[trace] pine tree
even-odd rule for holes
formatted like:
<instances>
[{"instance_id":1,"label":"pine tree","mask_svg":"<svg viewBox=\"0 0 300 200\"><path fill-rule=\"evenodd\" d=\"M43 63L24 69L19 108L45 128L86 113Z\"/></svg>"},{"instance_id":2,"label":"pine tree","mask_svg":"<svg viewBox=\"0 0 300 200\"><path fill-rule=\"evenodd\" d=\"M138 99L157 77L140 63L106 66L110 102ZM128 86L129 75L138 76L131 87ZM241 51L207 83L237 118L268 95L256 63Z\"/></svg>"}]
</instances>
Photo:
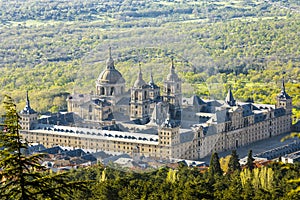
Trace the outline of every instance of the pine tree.
<instances>
[{"instance_id":1,"label":"pine tree","mask_svg":"<svg viewBox=\"0 0 300 200\"><path fill-rule=\"evenodd\" d=\"M71 195L73 189L79 189L84 187L83 182L70 182L66 173L57 174L48 172L45 167L40 164L40 162L44 155L43 154L27 155L26 156L25 151L28 145L25 140L23 141L19 133L20 126L18 123L20 118L16 110L16 106L10 97L5 96L4 106L6 113L2 116L3 122L0 127L0 181L0 199L28 200L35 199L64 199L63 195Z\"/></svg>"},{"instance_id":2,"label":"pine tree","mask_svg":"<svg viewBox=\"0 0 300 200\"><path fill-rule=\"evenodd\" d=\"M211 176L218 175L219 175L219 176L223 174L220 164L218 154L215 152L214 152L211 157L209 169L209 173Z\"/></svg>"},{"instance_id":3,"label":"pine tree","mask_svg":"<svg viewBox=\"0 0 300 200\"><path fill-rule=\"evenodd\" d=\"M239 170L240 172L241 168L239 161L238 155L236 151L237 150L232 150L231 156L228 164L228 171L234 172L232 171Z\"/></svg>"},{"instance_id":4,"label":"pine tree","mask_svg":"<svg viewBox=\"0 0 300 200\"><path fill-rule=\"evenodd\" d=\"M253 161L255 160L252 155L252 150L249 150L247 159L247 163L246 164L248 169L250 169L252 171L254 169L254 165Z\"/></svg>"}]
</instances>

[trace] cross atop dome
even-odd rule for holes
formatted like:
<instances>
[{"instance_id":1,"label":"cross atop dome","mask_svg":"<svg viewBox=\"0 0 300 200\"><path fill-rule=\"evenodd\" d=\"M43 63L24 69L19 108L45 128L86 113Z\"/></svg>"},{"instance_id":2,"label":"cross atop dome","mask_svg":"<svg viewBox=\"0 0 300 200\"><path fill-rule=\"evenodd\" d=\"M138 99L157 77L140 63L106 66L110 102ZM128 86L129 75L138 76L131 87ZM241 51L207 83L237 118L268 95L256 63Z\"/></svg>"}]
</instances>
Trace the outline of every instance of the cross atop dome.
<instances>
[{"instance_id":1,"label":"cross atop dome","mask_svg":"<svg viewBox=\"0 0 300 200\"><path fill-rule=\"evenodd\" d=\"M108 58L106 62L106 68L109 69L115 69L114 65L114 61L112 57L111 51L111 47L109 47Z\"/></svg>"}]
</instances>

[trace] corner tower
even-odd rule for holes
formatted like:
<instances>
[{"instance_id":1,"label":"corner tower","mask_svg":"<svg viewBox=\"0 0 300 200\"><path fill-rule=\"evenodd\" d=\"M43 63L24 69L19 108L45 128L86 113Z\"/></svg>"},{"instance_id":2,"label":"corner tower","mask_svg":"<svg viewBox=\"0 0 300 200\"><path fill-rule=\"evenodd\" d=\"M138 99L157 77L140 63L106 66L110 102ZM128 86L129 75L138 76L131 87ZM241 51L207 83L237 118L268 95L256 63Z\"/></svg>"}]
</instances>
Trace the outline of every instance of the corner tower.
<instances>
[{"instance_id":1,"label":"corner tower","mask_svg":"<svg viewBox=\"0 0 300 200\"><path fill-rule=\"evenodd\" d=\"M171 119L180 120L181 118L182 95L182 91L181 86L182 88L182 82L181 80L176 73L173 59L172 59L169 73L166 80L164 81L163 100L164 101L169 102L170 106L170 115Z\"/></svg>"},{"instance_id":2,"label":"corner tower","mask_svg":"<svg viewBox=\"0 0 300 200\"><path fill-rule=\"evenodd\" d=\"M160 149L160 153L159 157L172 158L181 158L180 139L180 128L174 121L170 119L169 113L165 121L158 129L159 143Z\"/></svg>"},{"instance_id":3,"label":"corner tower","mask_svg":"<svg viewBox=\"0 0 300 200\"><path fill-rule=\"evenodd\" d=\"M292 112L292 98L286 93L285 88L284 77L282 80L281 92L277 95L276 102L276 108L284 108L286 110L286 114L290 114L291 116Z\"/></svg>"},{"instance_id":4,"label":"corner tower","mask_svg":"<svg viewBox=\"0 0 300 200\"><path fill-rule=\"evenodd\" d=\"M26 104L24 108L20 113L20 118L21 116L20 123L22 130L30 130L32 128L33 124L37 122L37 119L38 115L36 111L31 108L30 103L29 97L28 95L28 91L26 91Z\"/></svg>"},{"instance_id":5,"label":"corner tower","mask_svg":"<svg viewBox=\"0 0 300 200\"><path fill-rule=\"evenodd\" d=\"M96 82L96 95L104 97L116 97L124 94L125 88L125 81L120 72L116 69L115 70L114 61L111 54L111 47L109 47L109 51L108 58L106 62L106 67L100 74Z\"/></svg>"}]
</instances>

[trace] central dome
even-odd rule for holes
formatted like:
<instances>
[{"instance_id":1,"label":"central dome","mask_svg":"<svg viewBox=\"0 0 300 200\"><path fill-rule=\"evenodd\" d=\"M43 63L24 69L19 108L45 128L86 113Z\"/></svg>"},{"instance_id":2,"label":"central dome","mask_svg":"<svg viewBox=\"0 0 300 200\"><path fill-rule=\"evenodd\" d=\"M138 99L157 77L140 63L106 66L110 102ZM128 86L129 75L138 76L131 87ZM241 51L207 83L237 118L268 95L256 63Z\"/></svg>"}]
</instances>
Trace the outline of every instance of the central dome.
<instances>
[{"instance_id":1,"label":"central dome","mask_svg":"<svg viewBox=\"0 0 300 200\"><path fill-rule=\"evenodd\" d=\"M100 83L108 84L112 84L125 83L125 81L120 72L116 69L115 69L114 65L114 61L111 55L111 48L109 48L109 57L106 62L106 69L100 73L100 74L97 80Z\"/></svg>"},{"instance_id":2,"label":"central dome","mask_svg":"<svg viewBox=\"0 0 300 200\"><path fill-rule=\"evenodd\" d=\"M121 83L125 83L125 81L121 74L118 70L114 69L105 69L105 70L101 72L97 80L97 81L101 83L114 84Z\"/></svg>"}]
</instances>

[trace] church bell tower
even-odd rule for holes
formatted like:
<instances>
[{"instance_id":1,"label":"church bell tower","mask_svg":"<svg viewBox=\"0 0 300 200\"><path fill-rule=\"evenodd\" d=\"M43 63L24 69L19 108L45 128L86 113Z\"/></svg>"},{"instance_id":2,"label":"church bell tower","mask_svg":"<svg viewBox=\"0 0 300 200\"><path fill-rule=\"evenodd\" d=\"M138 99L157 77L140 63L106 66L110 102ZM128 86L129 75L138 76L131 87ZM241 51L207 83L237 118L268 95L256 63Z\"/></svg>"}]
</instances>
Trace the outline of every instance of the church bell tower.
<instances>
[{"instance_id":1,"label":"church bell tower","mask_svg":"<svg viewBox=\"0 0 300 200\"><path fill-rule=\"evenodd\" d=\"M277 95L276 102L276 108L280 108L281 107L285 109L286 110L286 114L290 114L291 116L292 112L292 99L287 93L285 89L285 86L284 77L282 81L281 92Z\"/></svg>"},{"instance_id":2,"label":"church bell tower","mask_svg":"<svg viewBox=\"0 0 300 200\"><path fill-rule=\"evenodd\" d=\"M182 88L182 82L181 80L176 73L173 59L172 60L170 68L170 71L168 75L166 80L164 82L163 96L163 100L169 103L170 105L170 115L171 119L178 120L182 119L181 118L182 97L182 91L181 86Z\"/></svg>"},{"instance_id":3,"label":"church bell tower","mask_svg":"<svg viewBox=\"0 0 300 200\"><path fill-rule=\"evenodd\" d=\"M36 111L31 108L30 103L28 92L27 90L26 92L26 104L24 108L20 113L20 117L21 117L20 121L21 129L24 130L30 130L35 122L36 124L37 122L38 115Z\"/></svg>"},{"instance_id":4,"label":"church bell tower","mask_svg":"<svg viewBox=\"0 0 300 200\"><path fill-rule=\"evenodd\" d=\"M130 110L130 119L136 121L136 122L141 124L145 124L149 122L150 107L149 90L149 86L143 79L142 75L141 66L139 66L139 73L137 79L134 84L134 85L131 89Z\"/></svg>"}]
</instances>

